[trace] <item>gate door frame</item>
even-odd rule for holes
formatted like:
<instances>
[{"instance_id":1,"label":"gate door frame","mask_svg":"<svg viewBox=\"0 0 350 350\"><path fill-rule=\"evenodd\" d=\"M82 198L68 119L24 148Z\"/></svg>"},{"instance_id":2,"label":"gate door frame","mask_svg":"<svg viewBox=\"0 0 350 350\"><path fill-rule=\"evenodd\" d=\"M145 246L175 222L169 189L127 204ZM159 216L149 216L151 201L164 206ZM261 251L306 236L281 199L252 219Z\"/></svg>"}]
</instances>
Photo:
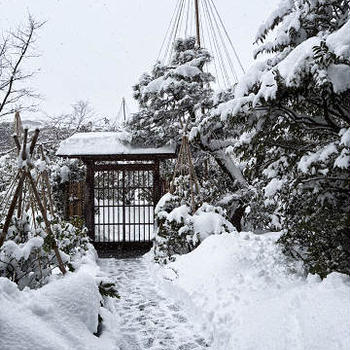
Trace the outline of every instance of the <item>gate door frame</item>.
<instances>
[{"instance_id":1,"label":"gate door frame","mask_svg":"<svg viewBox=\"0 0 350 350\"><path fill-rule=\"evenodd\" d=\"M153 177L152 195L153 209L154 209L162 194L161 191L161 182L159 168L160 163L159 160L155 160L146 162L137 161L133 163L121 163L116 161L105 164L100 164L95 160L84 160L86 167L86 186L84 211L85 223L88 229L89 236L93 244L97 250L132 249L136 249L152 246L152 239L141 241L127 241L124 239L121 241L96 241L95 228L95 211L96 207L95 202L95 192L96 188L95 183L95 174L100 171L124 171L128 172L141 171L152 171ZM123 222L123 230L125 230L126 224L124 219Z\"/></svg>"}]
</instances>

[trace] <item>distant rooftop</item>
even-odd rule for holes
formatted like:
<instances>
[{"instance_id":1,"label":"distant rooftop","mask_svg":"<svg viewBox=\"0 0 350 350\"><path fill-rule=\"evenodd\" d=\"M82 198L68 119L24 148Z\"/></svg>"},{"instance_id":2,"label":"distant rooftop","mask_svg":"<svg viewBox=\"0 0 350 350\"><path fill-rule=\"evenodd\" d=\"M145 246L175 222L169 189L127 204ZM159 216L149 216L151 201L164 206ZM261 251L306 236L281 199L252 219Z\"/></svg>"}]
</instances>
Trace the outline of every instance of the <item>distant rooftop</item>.
<instances>
[{"instance_id":1,"label":"distant rooftop","mask_svg":"<svg viewBox=\"0 0 350 350\"><path fill-rule=\"evenodd\" d=\"M86 133L78 133L61 142L61 143L56 153L59 156L73 158L97 158L101 156L104 158L110 156L141 156L145 157L148 155L158 156L162 158L174 158L176 153L176 147L168 145L169 146L159 147L135 146L130 144L129 135L125 132L90 132Z\"/></svg>"}]
</instances>

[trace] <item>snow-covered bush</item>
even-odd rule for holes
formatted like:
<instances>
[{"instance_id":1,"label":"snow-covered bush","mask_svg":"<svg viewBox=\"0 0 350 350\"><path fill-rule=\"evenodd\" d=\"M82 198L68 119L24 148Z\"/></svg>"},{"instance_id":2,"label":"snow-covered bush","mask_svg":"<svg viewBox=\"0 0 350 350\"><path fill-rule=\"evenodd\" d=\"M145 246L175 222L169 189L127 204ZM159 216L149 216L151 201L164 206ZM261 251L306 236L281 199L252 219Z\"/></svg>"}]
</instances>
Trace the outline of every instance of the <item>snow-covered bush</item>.
<instances>
[{"instance_id":1,"label":"snow-covered bush","mask_svg":"<svg viewBox=\"0 0 350 350\"><path fill-rule=\"evenodd\" d=\"M52 230L57 243L58 248L69 257L66 263L70 270L74 270L79 264L79 261L81 258L89 248L89 240L87 228L85 227L81 218L75 218L69 222L63 221L56 217L56 219L52 221Z\"/></svg>"},{"instance_id":2,"label":"snow-covered bush","mask_svg":"<svg viewBox=\"0 0 350 350\"><path fill-rule=\"evenodd\" d=\"M194 214L191 210L189 189L186 190L187 177L180 177L175 180L176 189L174 193L166 193L158 203L155 209L156 227L157 225L155 247L154 249L156 261L162 263L175 260L175 255L180 255L188 253L194 249L205 239L210 235L215 234L220 234L226 232L231 232L235 230L232 224L226 219L224 210L220 207L215 207L206 203L201 204ZM199 200L198 194L196 199Z\"/></svg>"},{"instance_id":3,"label":"snow-covered bush","mask_svg":"<svg viewBox=\"0 0 350 350\"><path fill-rule=\"evenodd\" d=\"M155 209L156 234L155 251L155 260L164 263L169 259L173 259L173 256L177 254L185 254L192 250L200 242L193 236L194 234L187 221L191 211L190 205L186 201L179 192L179 186L173 195L168 192L159 201ZM184 180L179 178L176 184L178 185Z\"/></svg>"},{"instance_id":4,"label":"snow-covered bush","mask_svg":"<svg viewBox=\"0 0 350 350\"><path fill-rule=\"evenodd\" d=\"M72 271L78 267L82 257L90 247L86 229L82 227L81 223L74 225L55 218L52 222L53 237L47 234L40 217L37 218L36 228L31 228L30 215L25 215L23 219L14 218L8 232L7 238L0 250L0 276L8 278L18 284L19 288L23 289L24 287L37 288L47 283L53 269L59 265L53 250L54 239L60 251L65 267Z\"/></svg>"},{"instance_id":5,"label":"snow-covered bush","mask_svg":"<svg viewBox=\"0 0 350 350\"><path fill-rule=\"evenodd\" d=\"M41 286L46 283L51 273L52 265L53 267L55 258L53 254L48 254L44 247L44 240L45 234L41 228L34 230L30 229L29 217L28 216L23 219L14 219L10 227L7 238L0 250L0 276L5 277L16 283L21 290L25 287L36 288Z\"/></svg>"},{"instance_id":6,"label":"snow-covered bush","mask_svg":"<svg viewBox=\"0 0 350 350\"><path fill-rule=\"evenodd\" d=\"M1 321L0 334L0 348L8 350L29 349L43 350L80 349L112 349L118 341L113 335L113 327L118 327L118 315L112 315L110 311L100 306L102 298L94 276L84 271L80 271L73 273L68 273L64 277L55 279L41 288L19 290L16 284L0 276L0 317ZM98 330L98 315L102 312L106 322L105 333L98 337L94 335Z\"/></svg>"}]
</instances>

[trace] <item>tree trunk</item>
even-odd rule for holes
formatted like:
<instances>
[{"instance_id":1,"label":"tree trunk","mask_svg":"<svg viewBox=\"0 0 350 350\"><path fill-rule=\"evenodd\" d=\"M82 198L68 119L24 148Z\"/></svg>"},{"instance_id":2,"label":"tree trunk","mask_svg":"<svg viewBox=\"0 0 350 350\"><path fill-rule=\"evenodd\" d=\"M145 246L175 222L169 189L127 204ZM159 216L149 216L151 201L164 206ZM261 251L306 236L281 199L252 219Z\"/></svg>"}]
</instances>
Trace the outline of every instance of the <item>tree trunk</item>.
<instances>
[{"instance_id":1,"label":"tree trunk","mask_svg":"<svg viewBox=\"0 0 350 350\"><path fill-rule=\"evenodd\" d=\"M217 163L220 167L232 180L237 182L241 188L248 188L248 182L244 178L238 166L234 162L232 158L229 154L226 154L224 148L218 148L214 149L209 142L205 142L205 140L201 137L199 145L203 151L210 153L214 158Z\"/></svg>"},{"instance_id":2,"label":"tree trunk","mask_svg":"<svg viewBox=\"0 0 350 350\"><path fill-rule=\"evenodd\" d=\"M221 148L217 147L211 147L210 142L206 142L202 137L200 141L200 146L202 150L207 152L211 154L214 158L217 163L226 175L227 174L232 181L236 181L240 188L248 190L249 185L243 176L241 171L234 161L230 155L225 153L224 147ZM244 214L246 204L240 200L238 205L235 209L233 213L230 218L231 222L239 232L242 230L241 224L241 220ZM220 141L216 141L216 146L218 146Z\"/></svg>"}]
</instances>

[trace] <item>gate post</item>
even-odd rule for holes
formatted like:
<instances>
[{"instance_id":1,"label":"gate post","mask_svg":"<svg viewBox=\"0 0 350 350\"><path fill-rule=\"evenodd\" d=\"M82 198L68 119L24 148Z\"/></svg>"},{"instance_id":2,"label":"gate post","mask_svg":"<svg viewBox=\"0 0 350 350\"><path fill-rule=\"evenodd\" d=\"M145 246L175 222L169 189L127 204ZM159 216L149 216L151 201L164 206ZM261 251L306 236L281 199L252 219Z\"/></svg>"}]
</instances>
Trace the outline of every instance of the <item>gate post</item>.
<instances>
[{"instance_id":1,"label":"gate post","mask_svg":"<svg viewBox=\"0 0 350 350\"><path fill-rule=\"evenodd\" d=\"M87 167L86 174L85 191L84 212L85 224L88 229L88 235L93 242L95 240L94 209L94 161L86 161L85 163Z\"/></svg>"},{"instance_id":2,"label":"gate post","mask_svg":"<svg viewBox=\"0 0 350 350\"><path fill-rule=\"evenodd\" d=\"M154 207L155 207L160 199L161 195L161 184L160 177L159 164L160 164L159 160L155 160L154 162L153 181L153 201Z\"/></svg>"},{"instance_id":3,"label":"gate post","mask_svg":"<svg viewBox=\"0 0 350 350\"><path fill-rule=\"evenodd\" d=\"M123 229L122 233L123 237L123 243L127 242L126 241L126 223L125 225L126 217L126 212L125 203L126 199L125 188L125 170L122 170L122 203L123 201L122 208L122 217L123 223L122 227ZM129 226L129 239L130 237L130 224ZM130 211L130 208L129 209Z\"/></svg>"}]
</instances>

